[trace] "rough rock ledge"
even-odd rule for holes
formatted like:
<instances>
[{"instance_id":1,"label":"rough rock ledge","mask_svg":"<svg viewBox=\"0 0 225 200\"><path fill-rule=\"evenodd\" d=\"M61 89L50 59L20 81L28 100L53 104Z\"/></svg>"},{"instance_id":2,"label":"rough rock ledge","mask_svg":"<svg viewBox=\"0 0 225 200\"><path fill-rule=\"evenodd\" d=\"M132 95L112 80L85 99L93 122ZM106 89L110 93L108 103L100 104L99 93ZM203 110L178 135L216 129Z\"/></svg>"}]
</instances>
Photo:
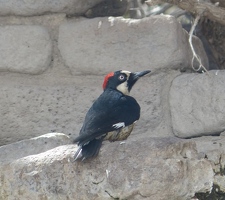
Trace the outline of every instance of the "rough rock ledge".
<instances>
[{"instance_id":1,"label":"rough rock ledge","mask_svg":"<svg viewBox=\"0 0 225 200\"><path fill-rule=\"evenodd\" d=\"M191 199L196 193L211 191L213 183L213 170L209 161L205 159L198 159L198 155L195 141L174 138L141 138L134 142L128 140L124 143L117 142L111 143L105 142L98 157L94 159L81 162L73 162L73 155L77 148L76 145L71 144L65 145L65 138L61 134L55 138L60 137L63 145L40 153L29 152L34 155L25 156L0 163L0 199L8 200L21 199L30 199L34 200L39 199L95 199L99 200L112 199L122 199L137 200L146 199L169 200L182 200ZM12 154L21 154L23 148L18 148L20 142L0 147L5 149L10 148ZM40 138L33 141L33 146L40 145ZM48 143L53 139L48 135L44 141Z\"/></svg>"}]
</instances>

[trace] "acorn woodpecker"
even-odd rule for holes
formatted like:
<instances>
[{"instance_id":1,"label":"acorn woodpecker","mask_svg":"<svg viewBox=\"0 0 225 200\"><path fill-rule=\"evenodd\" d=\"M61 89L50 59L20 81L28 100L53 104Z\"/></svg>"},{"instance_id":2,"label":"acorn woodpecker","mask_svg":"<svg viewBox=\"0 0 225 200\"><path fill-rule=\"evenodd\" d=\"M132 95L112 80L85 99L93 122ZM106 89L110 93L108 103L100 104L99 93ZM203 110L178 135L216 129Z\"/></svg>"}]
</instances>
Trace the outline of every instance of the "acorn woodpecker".
<instances>
[{"instance_id":1,"label":"acorn woodpecker","mask_svg":"<svg viewBox=\"0 0 225 200\"><path fill-rule=\"evenodd\" d=\"M83 160L92 157L97 156L102 144L103 140L116 141L121 140L125 140L130 134L133 129L134 123L139 119L140 115L140 107L136 100L132 97L129 94L132 88L138 79L143 76L149 73L151 71L147 70L145 71L132 73L124 70L119 70L121 71L112 72L105 76L103 84L103 93L99 97L93 104L87 113L82 127L80 131L79 135L74 141L74 143L77 143L79 147L77 151L74 156L75 160L79 159Z\"/></svg>"}]
</instances>

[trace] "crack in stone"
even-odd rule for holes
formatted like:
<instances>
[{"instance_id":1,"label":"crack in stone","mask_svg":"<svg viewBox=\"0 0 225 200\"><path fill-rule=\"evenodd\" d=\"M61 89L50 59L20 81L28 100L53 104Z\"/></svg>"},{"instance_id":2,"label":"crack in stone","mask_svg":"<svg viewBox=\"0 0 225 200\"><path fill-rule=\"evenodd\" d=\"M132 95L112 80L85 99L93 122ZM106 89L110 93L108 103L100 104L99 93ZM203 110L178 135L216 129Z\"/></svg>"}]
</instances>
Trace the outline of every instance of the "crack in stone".
<instances>
[{"instance_id":1,"label":"crack in stone","mask_svg":"<svg viewBox=\"0 0 225 200\"><path fill-rule=\"evenodd\" d=\"M106 190L104 191L112 198L116 200L119 200L119 198L114 197Z\"/></svg>"}]
</instances>

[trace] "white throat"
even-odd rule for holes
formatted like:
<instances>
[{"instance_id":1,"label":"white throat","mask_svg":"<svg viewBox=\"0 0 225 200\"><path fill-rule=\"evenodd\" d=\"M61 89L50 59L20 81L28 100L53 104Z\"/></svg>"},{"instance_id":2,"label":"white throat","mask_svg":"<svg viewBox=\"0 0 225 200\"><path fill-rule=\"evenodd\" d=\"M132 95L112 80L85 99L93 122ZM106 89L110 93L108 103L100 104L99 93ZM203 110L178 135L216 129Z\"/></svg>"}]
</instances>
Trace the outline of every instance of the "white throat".
<instances>
[{"instance_id":1,"label":"white throat","mask_svg":"<svg viewBox=\"0 0 225 200\"><path fill-rule=\"evenodd\" d=\"M127 85L127 81L124 82L117 86L117 90L121 92L125 95L129 95L128 86Z\"/></svg>"}]
</instances>

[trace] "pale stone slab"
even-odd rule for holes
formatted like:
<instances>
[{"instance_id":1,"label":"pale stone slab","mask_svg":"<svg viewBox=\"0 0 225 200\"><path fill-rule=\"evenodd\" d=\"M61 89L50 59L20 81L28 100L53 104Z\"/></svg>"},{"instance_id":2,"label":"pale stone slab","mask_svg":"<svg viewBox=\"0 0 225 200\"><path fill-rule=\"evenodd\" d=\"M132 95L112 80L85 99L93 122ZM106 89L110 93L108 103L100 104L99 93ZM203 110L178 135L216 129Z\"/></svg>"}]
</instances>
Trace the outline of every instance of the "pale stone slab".
<instances>
[{"instance_id":1,"label":"pale stone slab","mask_svg":"<svg viewBox=\"0 0 225 200\"><path fill-rule=\"evenodd\" d=\"M125 68L131 71L137 70L144 70L149 69L153 71L167 69L178 69L191 68L192 55L190 49L188 41L188 35L174 17L168 16L152 16L152 17L141 19L126 19L121 17L117 17L86 19L82 18L65 21L59 28L59 49L66 64L70 69L73 74L104 74L110 71L114 71ZM195 43L201 58L203 60L206 68L208 67L208 61L200 40Z\"/></svg>"},{"instance_id":2,"label":"pale stone slab","mask_svg":"<svg viewBox=\"0 0 225 200\"><path fill-rule=\"evenodd\" d=\"M49 35L48 30L41 26L29 25L10 25L8 26L1 26L0 29L0 71L4 71L24 73L35 74L39 74L45 71L49 66L51 61L52 53L52 42Z\"/></svg>"},{"instance_id":3,"label":"pale stone slab","mask_svg":"<svg viewBox=\"0 0 225 200\"><path fill-rule=\"evenodd\" d=\"M225 70L219 71L210 71L209 74L183 74L174 79L171 86L170 95L170 103L171 115L173 131L176 136L185 138L190 137L205 135L214 135L219 133L225 130L225 86Z\"/></svg>"}]
</instances>

